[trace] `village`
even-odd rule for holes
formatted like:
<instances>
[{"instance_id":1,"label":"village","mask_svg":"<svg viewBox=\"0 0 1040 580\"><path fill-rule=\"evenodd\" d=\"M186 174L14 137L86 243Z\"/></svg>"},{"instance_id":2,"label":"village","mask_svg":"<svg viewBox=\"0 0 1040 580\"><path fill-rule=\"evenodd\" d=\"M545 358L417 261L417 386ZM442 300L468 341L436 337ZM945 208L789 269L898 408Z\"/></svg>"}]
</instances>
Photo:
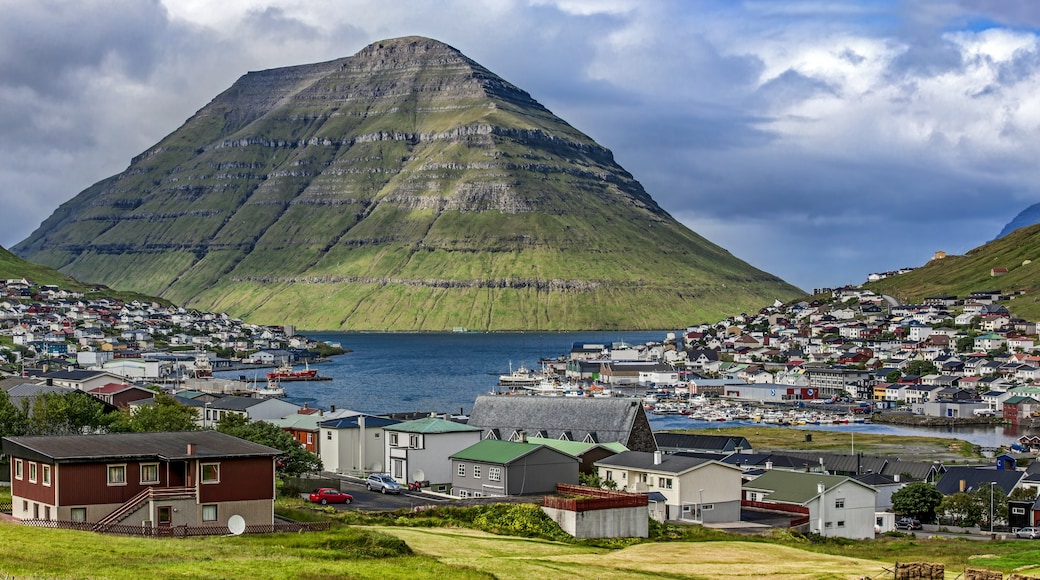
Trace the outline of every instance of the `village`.
<instances>
[{"instance_id":1,"label":"village","mask_svg":"<svg viewBox=\"0 0 1040 580\"><path fill-rule=\"evenodd\" d=\"M275 472L283 452L212 430L229 417L277 426L322 462L312 482L344 490L375 491L368 477L387 474L395 486L377 488L424 502L517 499L538 502L566 530L576 536L646 536L647 518L745 532L779 527L824 536L864 539L895 530L926 526L1029 535L1040 521L1040 469L1034 459L1040 439L1031 435L973 465L949 464L934 458L762 450L745 437L652 431L648 415L672 405L728 401L759 406L843 406L848 412L877 417L879 411L950 420L1002 420L1011 425L1033 427L1040 413L1036 324L1013 318L1007 307L1012 297L996 291L977 292L967 297L934 297L919 305L899 305L862 289L841 288L789 305L777 303L754 314L691 327L650 344L575 344L569 353L544 363L560 390L553 396L520 396L534 383L476 397L468 417L431 410L392 414L314 408L254 392L196 389L214 369L293 364L313 357L316 344L286 328L250 325L227 316L155 304L86 297L28 280L6 280L0 308L5 360L14 373L0 383L13 408L29 410L42 395L87 394L110 410L135 410L155 404L160 391L172 394L177 404L192 410L194 431L136 433L42 434L8 433L3 442L12 493L11 517L28 525L55 525L119 533L189 527L228 530L243 524L274 530ZM930 513L897 513L900 494L920 493L923 486L939 495ZM597 499L583 504L553 499L581 484L594 486ZM991 503L987 514L939 500L961 496ZM574 511L598 513L576 519Z\"/></svg>"}]
</instances>

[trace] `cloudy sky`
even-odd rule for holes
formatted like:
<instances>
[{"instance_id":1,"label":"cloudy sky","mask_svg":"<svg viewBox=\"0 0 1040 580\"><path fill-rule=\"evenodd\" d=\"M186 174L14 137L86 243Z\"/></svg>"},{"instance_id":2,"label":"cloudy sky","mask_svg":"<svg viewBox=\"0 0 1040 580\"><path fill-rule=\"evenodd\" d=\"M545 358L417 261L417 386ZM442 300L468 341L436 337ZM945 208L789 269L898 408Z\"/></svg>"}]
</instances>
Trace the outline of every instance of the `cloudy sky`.
<instances>
[{"instance_id":1,"label":"cloudy sky","mask_svg":"<svg viewBox=\"0 0 1040 580\"><path fill-rule=\"evenodd\" d=\"M937 249L959 254L993 239L1017 213L1040 200L1040 3L1032 0L781 1L776 0L393 0L0 0L0 246L9 247L25 238L62 203L95 182L125 169L131 158L159 140L246 72L350 56L372 41L418 34L444 41L531 94L546 107L614 152L616 158L667 211L692 229L754 265L805 289L865 281L868 273L924 264Z\"/></svg>"}]
</instances>

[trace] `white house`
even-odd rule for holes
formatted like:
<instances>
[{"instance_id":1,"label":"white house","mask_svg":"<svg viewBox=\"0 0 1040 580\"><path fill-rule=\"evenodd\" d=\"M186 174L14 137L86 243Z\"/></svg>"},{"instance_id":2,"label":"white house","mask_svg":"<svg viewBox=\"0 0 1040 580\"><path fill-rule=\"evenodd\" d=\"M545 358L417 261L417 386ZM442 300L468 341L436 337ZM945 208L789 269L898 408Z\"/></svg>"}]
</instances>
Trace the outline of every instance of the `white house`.
<instances>
[{"instance_id":1,"label":"white house","mask_svg":"<svg viewBox=\"0 0 1040 580\"><path fill-rule=\"evenodd\" d=\"M655 452L626 451L596 462L597 473L602 481L615 481L619 490L650 495L650 516L659 521L683 519L704 522L732 522L740 520L740 486L742 469L713 459L676 455L666 455L659 451Z\"/></svg>"},{"instance_id":2,"label":"white house","mask_svg":"<svg viewBox=\"0 0 1040 580\"><path fill-rule=\"evenodd\" d=\"M771 470L743 485L744 500L746 505L798 514L807 519L804 524L810 532L830 537L842 537L854 539L874 538L876 489L849 477L777 470Z\"/></svg>"},{"instance_id":3,"label":"white house","mask_svg":"<svg viewBox=\"0 0 1040 580\"><path fill-rule=\"evenodd\" d=\"M482 428L435 417L429 417L391 425L384 427L384 463L390 476L401 484L415 481L428 482L434 491L447 491L452 479L450 456L481 441Z\"/></svg>"},{"instance_id":4,"label":"white house","mask_svg":"<svg viewBox=\"0 0 1040 580\"><path fill-rule=\"evenodd\" d=\"M398 421L362 414L355 414L325 421L319 424L321 440L319 450L325 471L364 477L368 474L385 472L384 428L399 423Z\"/></svg>"}]
</instances>

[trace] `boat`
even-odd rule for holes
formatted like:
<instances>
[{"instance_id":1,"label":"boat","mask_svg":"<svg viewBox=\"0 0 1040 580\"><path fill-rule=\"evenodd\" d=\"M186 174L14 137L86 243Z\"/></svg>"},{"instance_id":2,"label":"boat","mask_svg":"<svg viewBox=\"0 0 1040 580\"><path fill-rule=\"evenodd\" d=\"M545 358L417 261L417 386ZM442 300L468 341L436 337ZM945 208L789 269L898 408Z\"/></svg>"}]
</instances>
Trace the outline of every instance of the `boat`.
<instances>
[{"instance_id":1,"label":"boat","mask_svg":"<svg viewBox=\"0 0 1040 580\"><path fill-rule=\"evenodd\" d=\"M260 389L255 383L251 384L250 393L253 397L260 398L280 398L285 396L285 390L276 380L268 379L267 385Z\"/></svg>"},{"instance_id":2,"label":"boat","mask_svg":"<svg viewBox=\"0 0 1040 580\"><path fill-rule=\"evenodd\" d=\"M192 377L198 379L203 379L213 377L212 368L207 353L198 353L194 359L193 368L194 366Z\"/></svg>"},{"instance_id":3,"label":"boat","mask_svg":"<svg viewBox=\"0 0 1040 580\"><path fill-rule=\"evenodd\" d=\"M269 381L293 381L322 380L317 375L317 369L309 369L309 364L305 363L305 370L293 370L292 366L288 364L279 367L273 371L266 373L266 376Z\"/></svg>"},{"instance_id":4,"label":"boat","mask_svg":"<svg viewBox=\"0 0 1040 580\"><path fill-rule=\"evenodd\" d=\"M528 387L536 385L542 380L541 376L522 365L517 369L513 371L510 363L510 372L506 375L500 375L499 380L499 385L510 387Z\"/></svg>"}]
</instances>

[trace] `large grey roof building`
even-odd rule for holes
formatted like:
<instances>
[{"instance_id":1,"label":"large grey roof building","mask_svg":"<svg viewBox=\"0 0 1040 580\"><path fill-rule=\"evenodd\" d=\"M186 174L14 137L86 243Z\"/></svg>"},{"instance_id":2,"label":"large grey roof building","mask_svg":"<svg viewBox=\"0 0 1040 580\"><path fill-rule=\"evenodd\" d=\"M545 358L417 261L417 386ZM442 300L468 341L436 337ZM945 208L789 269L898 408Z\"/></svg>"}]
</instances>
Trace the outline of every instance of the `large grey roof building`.
<instances>
[{"instance_id":1,"label":"large grey roof building","mask_svg":"<svg viewBox=\"0 0 1040 580\"><path fill-rule=\"evenodd\" d=\"M630 450L651 452L658 449L645 412L639 400L623 398L590 398L484 395L477 398L467 424L482 428L483 439L520 440L522 436L538 437L595 443L620 442Z\"/></svg>"}]
</instances>

